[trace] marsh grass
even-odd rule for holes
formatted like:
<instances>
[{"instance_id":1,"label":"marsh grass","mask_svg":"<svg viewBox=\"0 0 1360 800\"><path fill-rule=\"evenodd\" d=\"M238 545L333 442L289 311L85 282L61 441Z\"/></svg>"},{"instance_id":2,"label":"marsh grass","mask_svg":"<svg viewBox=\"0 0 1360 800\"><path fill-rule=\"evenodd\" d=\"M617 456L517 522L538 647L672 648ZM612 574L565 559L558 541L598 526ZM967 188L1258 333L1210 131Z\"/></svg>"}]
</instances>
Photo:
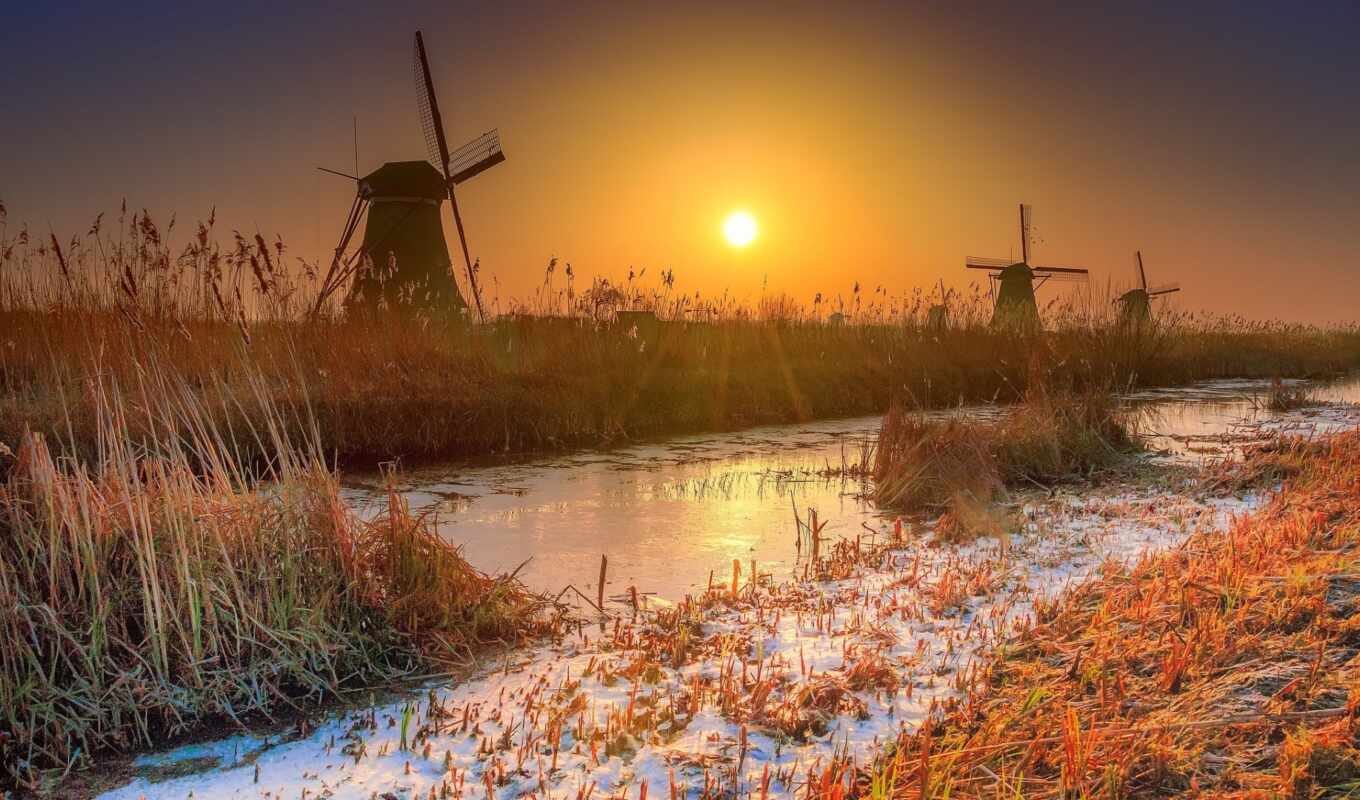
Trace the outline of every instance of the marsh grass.
<instances>
[{"instance_id":1,"label":"marsh grass","mask_svg":"<svg viewBox=\"0 0 1360 800\"><path fill-rule=\"evenodd\" d=\"M280 239L231 233L221 246L213 217L187 229L123 208L116 219L99 219L81 236L34 235L0 216L0 441L15 447L24 428L60 434L90 456L97 452L97 414L87 386L90 374L112 375L121 387L135 386L137 372L152 356L196 391L211 422L259 459L271 457L248 432L263 425L264 405L251 386L251 374L265 375L264 400L286 408L308 398L327 457L368 466L398 457L411 461L599 445L678 433L881 412L898 396L913 396L922 407L941 408L964 402L1016 402L1029 390L1028 364L1039 354L1058 365L1074 387L1172 384L1221 377L1302 377L1334 374L1360 365L1360 333L1354 327L1322 328L1166 311L1155 326L1119 326L1099 292L1058 299L1042 308L1047 332L1033 336L989 327L989 299L979 289L950 299L951 328L940 332L927 326L927 309L939 299L917 289L900 294L857 284L839 295L817 293L809 300L769 294L753 300L683 291L674 272L629 271L626 279L581 285L570 265L550 260L542 286L523 302L487 297L498 316L491 324L472 326L409 314L345 320L335 294L317 306L323 268L295 259ZM621 311L652 311L659 323L640 329L615 323ZM139 417L128 422L133 436L149 435ZM832 313L843 315L844 324L827 324Z\"/></svg>"},{"instance_id":2,"label":"marsh grass","mask_svg":"<svg viewBox=\"0 0 1360 800\"><path fill-rule=\"evenodd\" d=\"M875 499L882 505L911 510L947 510L951 521L985 529L997 527L987 508L1006 494L1008 488L1049 487L1060 482L1090 478L1094 473L1127 463L1128 457L1140 448L1131 429L1132 419L1110 391L1050 388L1053 379L1032 378L1024 400L995 420L958 417L933 418L896 404L883 419L873 472Z\"/></svg>"},{"instance_id":3,"label":"marsh grass","mask_svg":"<svg viewBox=\"0 0 1360 800\"><path fill-rule=\"evenodd\" d=\"M1264 402L1266 409L1275 412L1284 412L1296 410L1317 403L1308 387L1298 386L1286 386L1280 378L1276 377L1272 381Z\"/></svg>"},{"instance_id":4,"label":"marsh grass","mask_svg":"<svg viewBox=\"0 0 1360 800\"><path fill-rule=\"evenodd\" d=\"M975 678L959 698L936 708L928 723L908 734L851 784L865 791L891 784L882 796L1105 798L1171 795L1309 797L1350 795L1360 779L1355 689L1360 676L1360 591L1355 550L1360 531L1354 499L1360 488L1360 435L1351 431L1322 442L1285 444L1253 455L1252 474L1286 463L1286 485L1260 513L1235 521L1227 532L1196 533L1182 546L1146 556L1132 564L1110 564L1091 579L1037 606L1034 619L979 664Z\"/></svg>"},{"instance_id":5,"label":"marsh grass","mask_svg":"<svg viewBox=\"0 0 1360 800\"><path fill-rule=\"evenodd\" d=\"M476 571L393 491L384 510L362 520L340 500L336 479L311 444L288 439L284 412L269 405L253 451L267 448L272 457L248 467L237 458L242 449L217 431L193 390L162 372L147 370L137 388L121 392L104 378L91 379L98 447L94 460L68 458L41 433L25 432L17 448L0 456L10 462L0 493L0 766L19 786L35 786L45 771L90 765L105 751L143 748L209 721L233 723L310 707L349 690L467 661L476 647L533 633L544 622L539 602L511 578L496 579ZM143 435L133 434L132 415L142 416Z\"/></svg>"}]
</instances>

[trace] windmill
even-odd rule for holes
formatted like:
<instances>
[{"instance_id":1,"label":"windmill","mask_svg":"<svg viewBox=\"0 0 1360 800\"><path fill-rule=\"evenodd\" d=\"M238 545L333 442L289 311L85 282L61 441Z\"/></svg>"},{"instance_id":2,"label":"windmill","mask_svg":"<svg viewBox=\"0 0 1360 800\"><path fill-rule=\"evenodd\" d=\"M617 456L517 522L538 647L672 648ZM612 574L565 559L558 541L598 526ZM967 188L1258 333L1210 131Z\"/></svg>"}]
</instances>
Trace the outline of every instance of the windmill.
<instances>
[{"instance_id":1,"label":"windmill","mask_svg":"<svg viewBox=\"0 0 1360 800\"><path fill-rule=\"evenodd\" d=\"M1139 286L1124 293L1113 301L1120 306L1120 323L1125 324L1142 324L1151 321L1151 302L1154 298L1180 291L1180 284L1172 283L1149 288L1140 250L1135 252Z\"/></svg>"},{"instance_id":2,"label":"windmill","mask_svg":"<svg viewBox=\"0 0 1360 800\"><path fill-rule=\"evenodd\" d=\"M1031 206L1022 203L1019 207L1022 260L1018 262L1005 259L971 257L966 258L966 268L988 270L992 293L995 298L992 324L1022 327L1038 327L1039 321L1035 289L1049 281L1084 281L1090 271L1082 268L1039 266L1030 264L1031 234Z\"/></svg>"},{"instance_id":3,"label":"windmill","mask_svg":"<svg viewBox=\"0 0 1360 800\"><path fill-rule=\"evenodd\" d=\"M450 203L463 254L468 284L480 320L485 319L476 274L455 193L455 187L505 160L497 129L486 133L450 152L421 34L415 33L414 58L418 105L430 161L389 162L362 178L326 170L356 180L358 191L314 310L319 311L326 298L355 276L345 305L350 309L411 308L460 313L468 307L454 280L443 230L441 210L444 199ZM367 213L362 245L352 255L345 256L350 240Z\"/></svg>"},{"instance_id":4,"label":"windmill","mask_svg":"<svg viewBox=\"0 0 1360 800\"><path fill-rule=\"evenodd\" d=\"M947 290L942 279L939 286L941 302L933 305L928 309L926 321L926 330L936 333L940 333L948 329L949 325L948 303L953 292L952 288Z\"/></svg>"}]
</instances>

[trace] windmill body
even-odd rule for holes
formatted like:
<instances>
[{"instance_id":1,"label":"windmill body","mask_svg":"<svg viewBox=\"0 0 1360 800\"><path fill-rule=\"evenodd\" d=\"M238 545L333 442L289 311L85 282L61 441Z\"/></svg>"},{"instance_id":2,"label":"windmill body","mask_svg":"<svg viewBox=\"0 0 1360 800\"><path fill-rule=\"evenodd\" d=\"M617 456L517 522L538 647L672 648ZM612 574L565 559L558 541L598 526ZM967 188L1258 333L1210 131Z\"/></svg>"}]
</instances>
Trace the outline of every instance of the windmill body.
<instances>
[{"instance_id":1,"label":"windmill body","mask_svg":"<svg viewBox=\"0 0 1360 800\"><path fill-rule=\"evenodd\" d=\"M950 324L948 308L950 296L953 290L946 289L941 279L940 287L941 302L933 305L928 309L925 326L927 331L934 333L941 333L947 330Z\"/></svg>"},{"instance_id":2,"label":"windmill body","mask_svg":"<svg viewBox=\"0 0 1360 800\"><path fill-rule=\"evenodd\" d=\"M1141 324L1151 320L1151 299L1145 289L1132 289L1121 295L1117 300L1120 306L1120 321L1127 324L1136 323Z\"/></svg>"},{"instance_id":3,"label":"windmill body","mask_svg":"<svg viewBox=\"0 0 1360 800\"><path fill-rule=\"evenodd\" d=\"M358 187L359 198L367 204L367 220L360 250L361 258L346 305L350 311L374 311L378 308L460 314L466 311L467 305L454 280L442 222L441 208L448 193L443 176L426 161L388 162L360 180Z\"/></svg>"},{"instance_id":4,"label":"windmill body","mask_svg":"<svg viewBox=\"0 0 1360 800\"><path fill-rule=\"evenodd\" d=\"M1003 324L1030 327L1038 327L1039 319L1035 289L1035 273L1026 263L1018 262L1002 268L996 276L997 287L992 324L997 326Z\"/></svg>"},{"instance_id":5,"label":"windmill body","mask_svg":"<svg viewBox=\"0 0 1360 800\"><path fill-rule=\"evenodd\" d=\"M1035 289L1050 280L1085 280L1089 270L1082 268L1039 266L1030 264L1031 230L1031 207L1023 203L1018 210L1023 257L1021 261L971 257L966 260L966 268L988 270L995 301L992 322L992 326L1025 329L1037 329L1040 324Z\"/></svg>"}]
</instances>

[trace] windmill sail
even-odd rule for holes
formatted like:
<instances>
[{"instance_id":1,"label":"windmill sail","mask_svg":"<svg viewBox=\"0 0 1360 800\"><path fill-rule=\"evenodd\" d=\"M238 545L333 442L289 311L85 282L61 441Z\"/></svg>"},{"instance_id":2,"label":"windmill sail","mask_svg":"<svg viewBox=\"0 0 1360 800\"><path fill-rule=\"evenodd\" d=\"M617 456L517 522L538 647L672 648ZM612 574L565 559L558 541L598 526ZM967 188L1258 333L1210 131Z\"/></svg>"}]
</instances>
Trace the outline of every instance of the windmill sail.
<instances>
[{"instance_id":1,"label":"windmill sail","mask_svg":"<svg viewBox=\"0 0 1360 800\"><path fill-rule=\"evenodd\" d=\"M442 119L433 85L427 56L421 32L417 31L415 35L415 64L418 106L428 150L442 173L457 229L464 258L468 283L476 305L479 319L484 321L485 317L476 280L476 271L471 260L465 231L454 191L455 180L450 171L450 157Z\"/></svg>"},{"instance_id":2,"label":"windmill sail","mask_svg":"<svg viewBox=\"0 0 1360 800\"><path fill-rule=\"evenodd\" d=\"M995 270L1002 269L1014 263L1012 260L967 256L965 264L966 268Z\"/></svg>"},{"instance_id":3,"label":"windmill sail","mask_svg":"<svg viewBox=\"0 0 1360 800\"><path fill-rule=\"evenodd\" d=\"M454 184L459 184L505 160L501 147L498 130L491 130L450 153L449 173Z\"/></svg>"},{"instance_id":4,"label":"windmill sail","mask_svg":"<svg viewBox=\"0 0 1360 800\"><path fill-rule=\"evenodd\" d=\"M426 53L421 32L417 31L415 35L414 67L417 90L417 101L421 124L430 160L444 175L447 180L449 176L449 155L441 117L431 77Z\"/></svg>"}]
</instances>

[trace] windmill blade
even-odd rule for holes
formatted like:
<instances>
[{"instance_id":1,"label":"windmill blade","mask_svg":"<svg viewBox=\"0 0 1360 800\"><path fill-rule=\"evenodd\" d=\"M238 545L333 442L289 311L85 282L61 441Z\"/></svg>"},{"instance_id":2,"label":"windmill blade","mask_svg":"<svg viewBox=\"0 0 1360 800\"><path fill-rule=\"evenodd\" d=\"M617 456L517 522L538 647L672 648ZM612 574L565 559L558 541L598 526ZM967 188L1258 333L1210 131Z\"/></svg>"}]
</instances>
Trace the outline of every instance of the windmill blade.
<instances>
[{"instance_id":1,"label":"windmill blade","mask_svg":"<svg viewBox=\"0 0 1360 800\"><path fill-rule=\"evenodd\" d=\"M1085 268L1059 267L1046 266L1032 266L1031 269L1037 273L1057 273L1078 275L1085 276L1089 274L1089 270Z\"/></svg>"},{"instance_id":2,"label":"windmill blade","mask_svg":"<svg viewBox=\"0 0 1360 800\"><path fill-rule=\"evenodd\" d=\"M320 166L317 166L316 169L323 172L352 180L356 182L360 180L357 176Z\"/></svg>"},{"instance_id":3,"label":"windmill blade","mask_svg":"<svg viewBox=\"0 0 1360 800\"><path fill-rule=\"evenodd\" d=\"M501 147L498 130L494 129L471 141L451 153L449 167L452 183L459 184L506 160Z\"/></svg>"},{"instance_id":4,"label":"windmill blade","mask_svg":"<svg viewBox=\"0 0 1360 800\"><path fill-rule=\"evenodd\" d=\"M1020 230L1022 246L1022 261L1028 265L1030 258L1031 230L1032 224L1032 206L1028 204L1020 204Z\"/></svg>"},{"instance_id":5,"label":"windmill blade","mask_svg":"<svg viewBox=\"0 0 1360 800\"><path fill-rule=\"evenodd\" d=\"M968 256L965 261L966 268L981 269L1001 269L1011 265L1014 261L1007 259L984 258L982 257Z\"/></svg>"},{"instance_id":6,"label":"windmill blade","mask_svg":"<svg viewBox=\"0 0 1360 800\"><path fill-rule=\"evenodd\" d=\"M1140 249L1136 254L1137 267L1140 281L1140 288L1147 290L1148 286Z\"/></svg>"},{"instance_id":7,"label":"windmill blade","mask_svg":"<svg viewBox=\"0 0 1360 800\"><path fill-rule=\"evenodd\" d=\"M1087 275L1085 271L1071 272L1047 272L1036 269L1034 272L1035 279L1050 280L1060 282L1082 283L1087 281Z\"/></svg>"},{"instance_id":8,"label":"windmill blade","mask_svg":"<svg viewBox=\"0 0 1360 800\"><path fill-rule=\"evenodd\" d=\"M1167 283L1146 290L1149 296L1154 296L1167 294L1177 292L1181 290L1179 283Z\"/></svg>"},{"instance_id":9,"label":"windmill blade","mask_svg":"<svg viewBox=\"0 0 1360 800\"><path fill-rule=\"evenodd\" d=\"M450 158L442 120L433 86L428 60L421 32L417 31L415 35L415 61L418 102L422 125L428 148L435 159L444 177L450 203L464 258L469 287L475 303L480 321L486 320L476 279L476 271L471 260L466 235L454 190L454 181L450 171Z\"/></svg>"},{"instance_id":10,"label":"windmill blade","mask_svg":"<svg viewBox=\"0 0 1360 800\"><path fill-rule=\"evenodd\" d=\"M431 161L439 168L447 181L450 177L449 168L449 154L442 121L434 89L423 39L421 32L417 31L415 35L415 50L414 65L418 105L422 127Z\"/></svg>"}]
</instances>

